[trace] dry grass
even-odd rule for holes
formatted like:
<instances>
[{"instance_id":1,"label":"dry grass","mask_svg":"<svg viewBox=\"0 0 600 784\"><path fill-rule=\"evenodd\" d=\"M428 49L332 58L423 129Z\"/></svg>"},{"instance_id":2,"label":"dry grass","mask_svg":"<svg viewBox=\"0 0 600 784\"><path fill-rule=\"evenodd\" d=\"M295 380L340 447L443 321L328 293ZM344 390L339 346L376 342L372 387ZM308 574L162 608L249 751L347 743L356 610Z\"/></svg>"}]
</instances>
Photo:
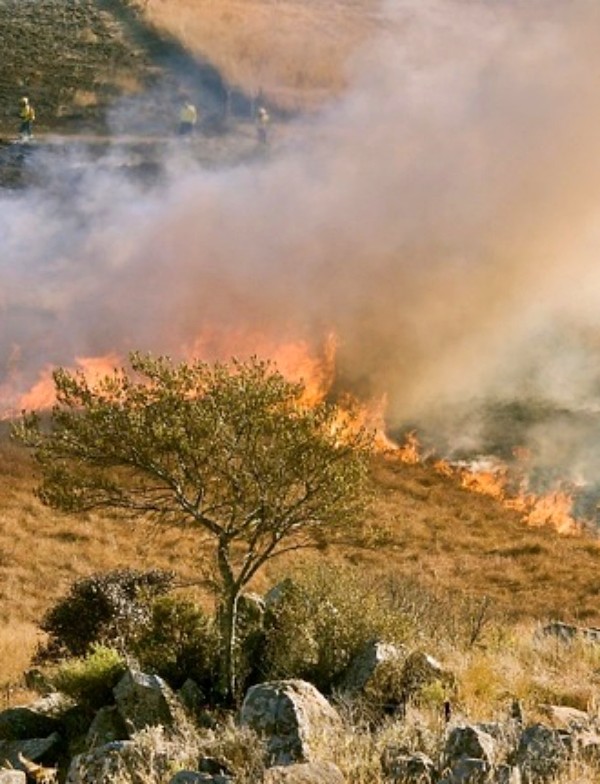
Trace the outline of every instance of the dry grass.
<instances>
[{"instance_id":1,"label":"dry grass","mask_svg":"<svg viewBox=\"0 0 600 784\"><path fill-rule=\"evenodd\" d=\"M348 60L378 23L376 0L240 0L144 0L139 3L149 21L157 27L182 41L191 51L217 68L228 82L250 94L256 95L261 89L269 99L289 108L315 106L345 86L345 68Z\"/></svg>"}]
</instances>

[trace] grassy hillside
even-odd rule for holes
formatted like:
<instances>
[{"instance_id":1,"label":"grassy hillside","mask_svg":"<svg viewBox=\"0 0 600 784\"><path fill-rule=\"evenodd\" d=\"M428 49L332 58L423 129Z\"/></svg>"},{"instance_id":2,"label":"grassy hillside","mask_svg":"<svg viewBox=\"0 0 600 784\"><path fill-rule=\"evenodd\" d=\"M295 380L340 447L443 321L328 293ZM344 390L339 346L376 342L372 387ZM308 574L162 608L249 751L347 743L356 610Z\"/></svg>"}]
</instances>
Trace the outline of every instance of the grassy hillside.
<instances>
[{"instance_id":1,"label":"grassy hillside","mask_svg":"<svg viewBox=\"0 0 600 784\"><path fill-rule=\"evenodd\" d=\"M229 90L252 99L261 91L272 104L289 109L317 106L344 87L347 60L377 24L376 0L324 3L319 0L231 0L217 3L202 0L11 0L0 0L0 134L11 135L18 125L18 100L28 94L38 113L38 130L140 130L157 133L172 130L182 96L189 93L206 114L221 111Z\"/></svg>"},{"instance_id":2,"label":"grassy hillside","mask_svg":"<svg viewBox=\"0 0 600 784\"><path fill-rule=\"evenodd\" d=\"M372 467L376 493L373 507L362 532L353 532L325 552L304 554L303 563L321 559L353 565L362 573L397 581L399 586L423 586L446 599L464 601L465 597L490 597L493 613L518 621L535 621L554 617L600 625L598 564L600 552L598 542L582 537L563 537L551 530L526 528L516 513L504 508L491 498L461 488L454 479L439 475L428 465L409 465L379 458ZM95 572L126 566L141 568L165 567L176 571L182 583L198 581L208 560L193 535L174 529L162 530L143 523L125 523L107 515L66 516L46 508L34 497L35 473L31 456L21 447L11 444L4 435L0 444L0 651L18 648L19 654L3 660L0 686L18 680L37 641L36 625L43 612L77 579ZM287 572L293 562L275 561L257 578L254 588L261 592ZM195 595L208 598L201 585L195 587Z\"/></svg>"},{"instance_id":3,"label":"grassy hillside","mask_svg":"<svg viewBox=\"0 0 600 784\"><path fill-rule=\"evenodd\" d=\"M216 3L211 0L138 0L137 5L143 12L145 18L157 28L177 38L194 54L207 58L219 71L229 83L249 94L264 93L269 100L288 108L317 106L344 87L347 62L357 48L378 26L378 0L245 0L226 0Z\"/></svg>"}]
</instances>

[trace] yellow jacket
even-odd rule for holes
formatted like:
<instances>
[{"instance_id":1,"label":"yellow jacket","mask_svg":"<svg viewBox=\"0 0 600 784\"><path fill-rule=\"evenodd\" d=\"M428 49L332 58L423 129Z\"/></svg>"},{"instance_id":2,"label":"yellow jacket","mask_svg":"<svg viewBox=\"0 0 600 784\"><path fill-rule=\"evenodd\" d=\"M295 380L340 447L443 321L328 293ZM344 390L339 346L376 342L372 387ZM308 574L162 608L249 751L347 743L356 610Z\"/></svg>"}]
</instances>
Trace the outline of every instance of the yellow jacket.
<instances>
[{"instance_id":1,"label":"yellow jacket","mask_svg":"<svg viewBox=\"0 0 600 784\"><path fill-rule=\"evenodd\" d=\"M180 122L192 124L196 124L197 120L197 111L195 107L190 103L186 103L182 108L180 112Z\"/></svg>"},{"instance_id":2,"label":"yellow jacket","mask_svg":"<svg viewBox=\"0 0 600 784\"><path fill-rule=\"evenodd\" d=\"M35 120L35 112L32 106L28 104L26 104L21 107L20 114L20 119L25 122L29 121L30 122Z\"/></svg>"}]
</instances>

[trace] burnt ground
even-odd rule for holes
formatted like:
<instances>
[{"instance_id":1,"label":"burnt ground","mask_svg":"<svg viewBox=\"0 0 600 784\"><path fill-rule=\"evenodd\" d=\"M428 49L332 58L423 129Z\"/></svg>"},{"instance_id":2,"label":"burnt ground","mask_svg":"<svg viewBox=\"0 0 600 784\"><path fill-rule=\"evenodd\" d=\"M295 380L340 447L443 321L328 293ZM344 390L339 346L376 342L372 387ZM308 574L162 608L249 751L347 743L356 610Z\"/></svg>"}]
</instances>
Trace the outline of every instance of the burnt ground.
<instances>
[{"instance_id":1,"label":"burnt ground","mask_svg":"<svg viewBox=\"0 0 600 784\"><path fill-rule=\"evenodd\" d=\"M0 135L6 137L14 135L18 122L18 100L23 95L28 95L37 111L37 132L59 129L64 132L92 131L102 133L164 133L172 130L182 96L189 95L199 107L206 126L216 125L232 97L218 72L208 63L191 56L179 42L152 28L127 0L0 0ZM238 110L244 111L244 97L232 96Z\"/></svg>"}]
</instances>

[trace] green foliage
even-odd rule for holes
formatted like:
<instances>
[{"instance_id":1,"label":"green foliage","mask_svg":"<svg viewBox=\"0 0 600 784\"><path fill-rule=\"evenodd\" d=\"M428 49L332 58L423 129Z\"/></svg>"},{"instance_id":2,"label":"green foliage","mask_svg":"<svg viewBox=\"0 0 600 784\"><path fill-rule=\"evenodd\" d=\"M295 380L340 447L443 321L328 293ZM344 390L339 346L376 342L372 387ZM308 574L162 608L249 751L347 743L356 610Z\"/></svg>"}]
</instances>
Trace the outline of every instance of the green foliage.
<instances>
[{"instance_id":1,"label":"green foliage","mask_svg":"<svg viewBox=\"0 0 600 784\"><path fill-rule=\"evenodd\" d=\"M158 599L152 607L152 614L149 624L132 645L132 651L136 656L142 669L158 674L175 687L179 687L188 678L192 678L207 696L209 696L217 674L220 641L213 621L195 603L186 599L169 596Z\"/></svg>"},{"instance_id":2,"label":"green foliage","mask_svg":"<svg viewBox=\"0 0 600 784\"><path fill-rule=\"evenodd\" d=\"M117 370L91 387L84 375L60 369L54 373L57 401L46 429L36 413L25 415L12 434L33 449L43 477L37 494L47 505L70 512L103 508L152 517L167 523L193 526L215 544L216 568L215 589L221 601L223 678L229 693L233 695L237 596L267 560L287 550L325 541L333 528L350 526L364 511L371 436L327 402L310 407L303 402L304 385L287 381L271 364L256 359L228 364L198 362L174 364L168 359L131 354L131 371Z\"/></svg>"},{"instance_id":3,"label":"green foliage","mask_svg":"<svg viewBox=\"0 0 600 784\"><path fill-rule=\"evenodd\" d=\"M113 702L112 690L125 672L126 664L120 653L114 649L100 645L94 645L88 655L84 657L70 659L61 663L51 675L52 684L59 691L73 698L77 703L92 709L98 709L102 706Z\"/></svg>"},{"instance_id":4,"label":"green foliage","mask_svg":"<svg viewBox=\"0 0 600 784\"><path fill-rule=\"evenodd\" d=\"M75 582L66 596L57 602L45 615L40 625L49 636L48 642L37 654L37 662L53 660L66 656L83 656L96 643L108 644L124 652L136 635L149 622L152 603L156 597L166 593L172 587L174 573L161 570L139 571L131 569L121 569L93 575Z\"/></svg>"},{"instance_id":5,"label":"green foliage","mask_svg":"<svg viewBox=\"0 0 600 784\"><path fill-rule=\"evenodd\" d=\"M350 567L319 566L300 573L296 580L285 581L278 589L278 595L270 604L265 620L266 649L265 662L265 676L276 678L300 677L310 681L323 691L331 691L354 656L372 639L381 639L391 642L401 642L406 636L408 628L405 618L392 610L386 603L384 593Z\"/></svg>"}]
</instances>

